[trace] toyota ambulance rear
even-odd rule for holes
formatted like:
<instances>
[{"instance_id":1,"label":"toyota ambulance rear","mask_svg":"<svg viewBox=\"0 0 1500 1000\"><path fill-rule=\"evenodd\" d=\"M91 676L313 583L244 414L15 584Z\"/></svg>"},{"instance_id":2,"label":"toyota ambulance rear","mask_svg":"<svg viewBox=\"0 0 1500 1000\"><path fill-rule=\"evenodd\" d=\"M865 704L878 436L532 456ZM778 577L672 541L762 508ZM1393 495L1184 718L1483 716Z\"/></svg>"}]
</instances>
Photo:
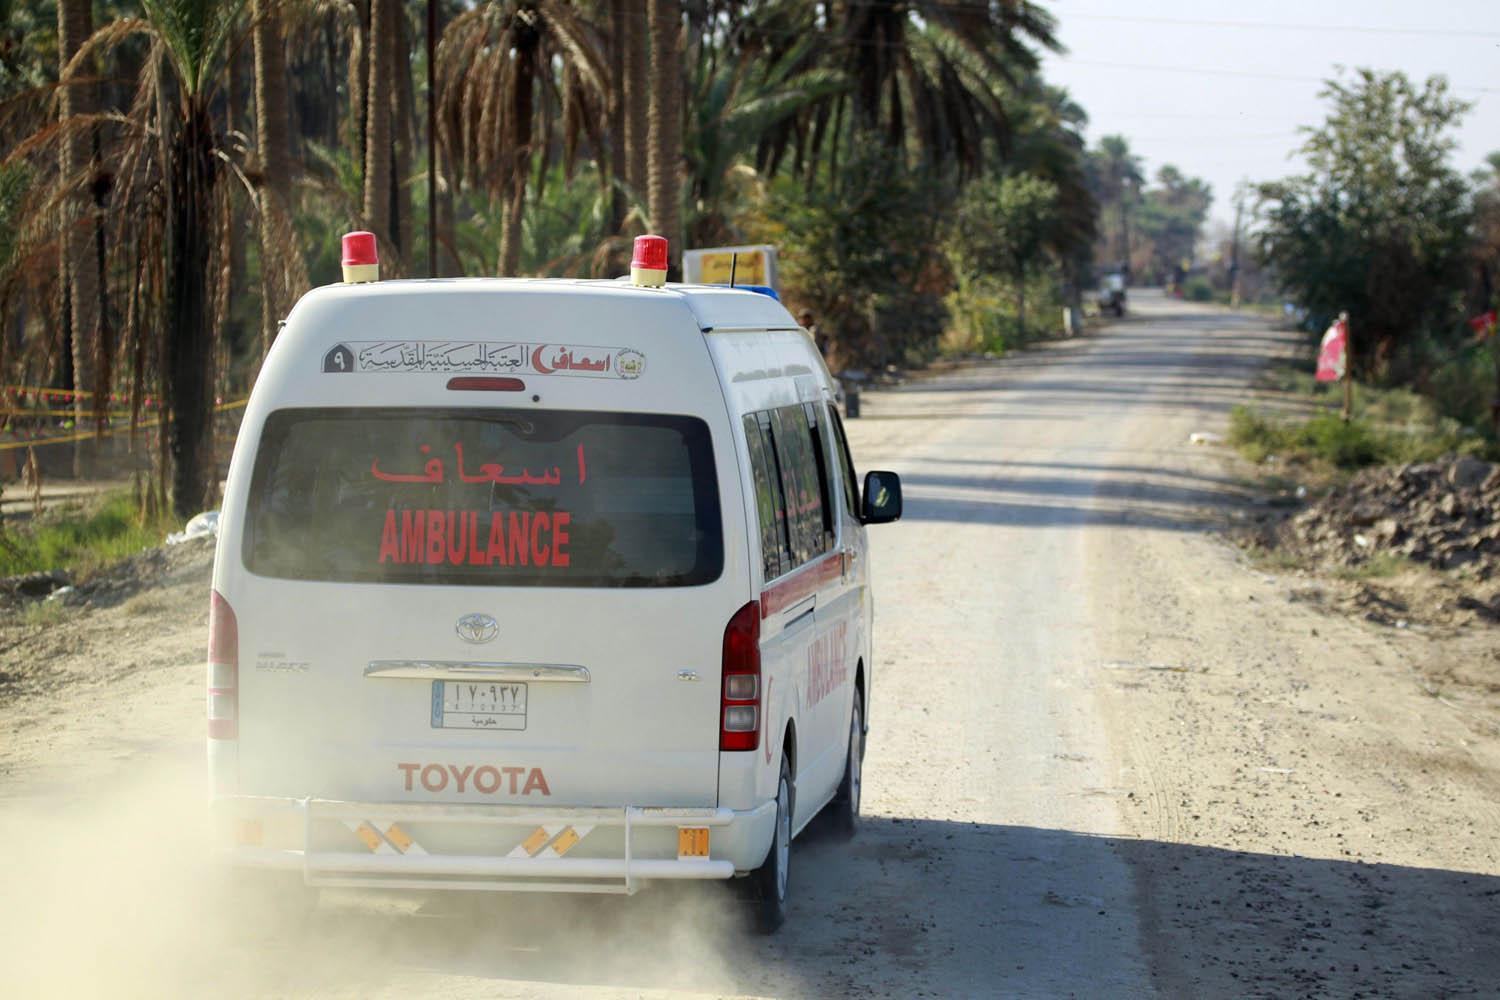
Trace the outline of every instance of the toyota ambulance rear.
<instances>
[{"instance_id":1,"label":"toyota ambulance rear","mask_svg":"<svg viewBox=\"0 0 1500 1000\"><path fill-rule=\"evenodd\" d=\"M759 727L755 712L725 712L720 677L729 626L753 599L743 470L722 387L699 323L680 295L618 283L468 280L348 284L315 290L296 306L267 358L247 408L228 476L211 603L209 756L215 802L236 864L299 871L311 885L632 891L641 879L726 878L763 864L776 820L775 777L732 785L761 791L741 802L719 794L726 716ZM730 291L745 325L789 324L785 310L765 297ZM751 767L759 753L740 753L729 767Z\"/></svg>"}]
</instances>

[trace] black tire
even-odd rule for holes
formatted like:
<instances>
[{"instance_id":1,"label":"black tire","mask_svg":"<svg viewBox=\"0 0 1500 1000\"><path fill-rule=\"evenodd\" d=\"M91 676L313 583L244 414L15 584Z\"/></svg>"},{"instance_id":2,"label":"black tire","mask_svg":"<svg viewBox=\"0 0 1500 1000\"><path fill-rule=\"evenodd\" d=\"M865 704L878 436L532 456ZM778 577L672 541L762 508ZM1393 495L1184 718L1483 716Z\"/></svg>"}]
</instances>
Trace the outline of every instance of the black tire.
<instances>
[{"instance_id":1,"label":"black tire","mask_svg":"<svg viewBox=\"0 0 1500 1000\"><path fill-rule=\"evenodd\" d=\"M846 753L846 767L835 797L830 806L830 820L833 831L843 839L850 839L857 833L862 787L862 763L865 746L862 693L856 688L852 704L850 728Z\"/></svg>"},{"instance_id":2,"label":"black tire","mask_svg":"<svg viewBox=\"0 0 1500 1000\"><path fill-rule=\"evenodd\" d=\"M795 800L795 786L788 757L782 755L778 785L775 831L765 862L750 875L755 893L755 921L757 931L762 934L773 934L786 920L789 891L789 868L791 840L791 821Z\"/></svg>"}]
</instances>

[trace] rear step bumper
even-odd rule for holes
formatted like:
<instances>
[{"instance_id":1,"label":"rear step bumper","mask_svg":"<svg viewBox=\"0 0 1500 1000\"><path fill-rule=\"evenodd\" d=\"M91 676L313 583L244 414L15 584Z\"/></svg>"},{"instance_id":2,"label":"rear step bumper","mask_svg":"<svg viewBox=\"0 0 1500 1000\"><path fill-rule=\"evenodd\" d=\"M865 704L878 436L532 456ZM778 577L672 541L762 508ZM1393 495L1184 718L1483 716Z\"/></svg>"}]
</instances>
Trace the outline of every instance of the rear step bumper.
<instances>
[{"instance_id":1,"label":"rear step bumper","mask_svg":"<svg viewBox=\"0 0 1500 1000\"><path fill-rule=\"evenodd\" d=\"M774 831L775 801L751 809L641 807L540 809L520 806L363 803L330 800L238 796L217 798L212 806L226 846L222 859L232 866L300 871L310 887L634 893L642 881L661 879L726 879L762 864ZM707 856L691 845L707 843Z\"/></svg>"}]
</instances>

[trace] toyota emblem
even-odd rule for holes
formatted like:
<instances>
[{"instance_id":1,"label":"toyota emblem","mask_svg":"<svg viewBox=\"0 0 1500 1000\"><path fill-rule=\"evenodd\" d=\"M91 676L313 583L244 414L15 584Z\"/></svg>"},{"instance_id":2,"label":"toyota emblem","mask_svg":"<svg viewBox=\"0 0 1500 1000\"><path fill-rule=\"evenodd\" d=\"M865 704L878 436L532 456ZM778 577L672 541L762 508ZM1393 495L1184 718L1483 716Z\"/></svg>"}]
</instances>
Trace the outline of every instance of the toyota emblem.
<instances>
[{"instance_id":1,"label":"toyota emblem","mask_svg":"<svg viewBox=\"0 0 1500 1000\"><path fill-rule=\"evenodd\" d=\"M463 641L473 644L479 644L486 643L494 639L498 633L498 624L494 618L485 614L476 613L463 616L456 623L456 633Z\"/></svg>"}]
</instances>

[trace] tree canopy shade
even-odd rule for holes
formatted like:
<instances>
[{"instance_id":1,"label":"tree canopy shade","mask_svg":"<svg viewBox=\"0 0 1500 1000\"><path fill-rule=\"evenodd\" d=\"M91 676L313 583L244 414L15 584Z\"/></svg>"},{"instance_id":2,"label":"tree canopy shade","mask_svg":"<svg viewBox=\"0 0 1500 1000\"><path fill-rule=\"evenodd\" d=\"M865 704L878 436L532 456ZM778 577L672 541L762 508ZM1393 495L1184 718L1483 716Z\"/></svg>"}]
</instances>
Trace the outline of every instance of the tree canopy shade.
<instances>
[{"instance_id":1,"label":"tree canopy shade","mask_svg":"<svg viewBox=\"0 0 1500 1000\"><path fill-rule=\"evenodd\" d=\"M1258 237L1259 253L1276 271L1281 285L1316 316L1326 318L1348 310L1355 339L1354 364L1362 373L1401 377L1411 363L1399 349L1412 344L1427 330L1442 330L1455 324L1463 282L1471 207L1464 179L1451 167L1452 130L1469 105L1449 96L1447 82L1438 76L1416 85L1402 73L1359 70L1350 81L1330 80L1321 94L1330 104L1325 123L1309 130L1302 149L1312 170L1306 174L1258 186L1262 224Z\"/></svg>"}]
</instances>

